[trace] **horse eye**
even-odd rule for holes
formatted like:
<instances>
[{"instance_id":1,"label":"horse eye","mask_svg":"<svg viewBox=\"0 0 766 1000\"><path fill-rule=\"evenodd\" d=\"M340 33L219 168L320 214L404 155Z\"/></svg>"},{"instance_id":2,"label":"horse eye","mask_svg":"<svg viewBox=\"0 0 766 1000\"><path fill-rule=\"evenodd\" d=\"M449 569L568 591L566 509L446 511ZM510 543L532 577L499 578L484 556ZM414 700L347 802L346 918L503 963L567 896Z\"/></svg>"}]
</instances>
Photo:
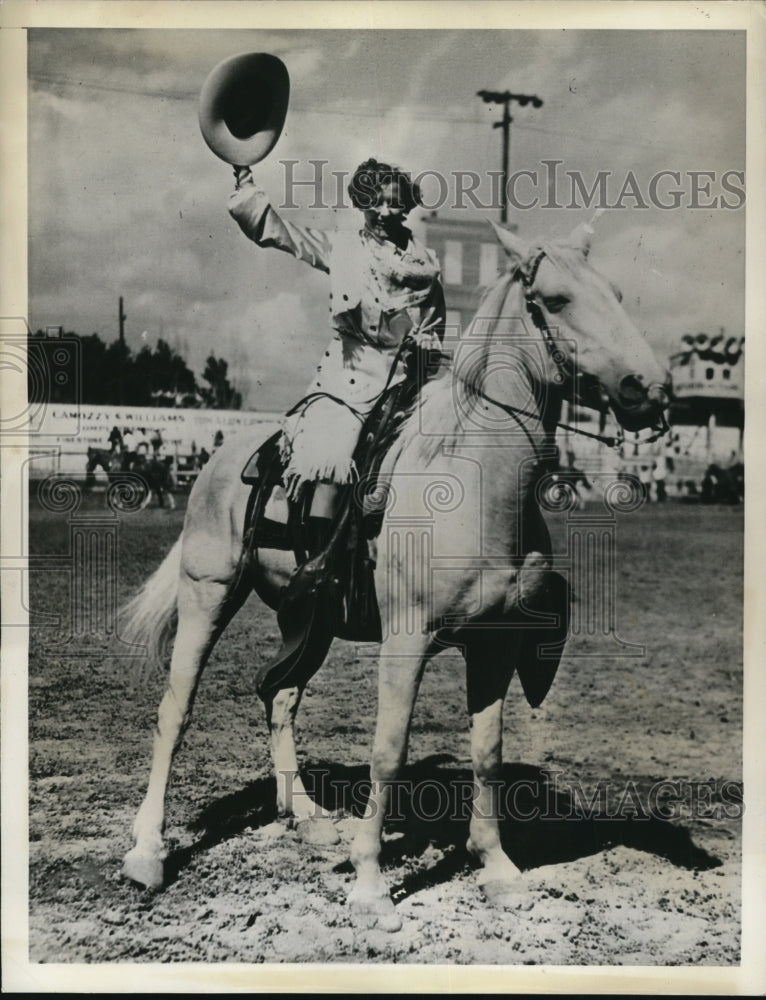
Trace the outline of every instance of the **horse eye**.
<instances>
[{"instance_id":1,"label":"horse eye","mask_svg":"<svg viewBox=\"0 0 766 1000\"><path fill-rule=\"evenodd\" d=\"M543 303L547 311L554 313L560 312L565 306L569 304L570 300L567 296L563 295L557 295L543 298Z\"/></svg>"}]
</instances>

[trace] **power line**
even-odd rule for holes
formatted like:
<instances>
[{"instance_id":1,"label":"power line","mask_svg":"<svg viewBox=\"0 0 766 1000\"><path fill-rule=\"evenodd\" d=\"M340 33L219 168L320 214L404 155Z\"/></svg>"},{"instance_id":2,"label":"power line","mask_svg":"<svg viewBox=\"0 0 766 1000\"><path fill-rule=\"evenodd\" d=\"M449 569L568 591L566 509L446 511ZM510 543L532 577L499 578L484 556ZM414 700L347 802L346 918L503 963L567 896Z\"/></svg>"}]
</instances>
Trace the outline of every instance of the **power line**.
<instances>
[{"instance_id":1,"label":"power line","mask_svg":"<svg viewBox=\"0 0 766 1000\"><path fill-rule=\"evenodd\" d=\"M182 91L177 92L162 90L152 90L144 88L111 85L40 73L30 73L28 77L30 81L46 83L54 85L71 87L79 89L103 91L117 93L126 93L138 96L176 100L185 100L196 99L198 94Z\"/></svg>"},{"instance_id":2,"label":"power line","mask_svg":"<svg viewBox=\"0 0 766 1000\"><path fill-rule=\"evenodd\" d=\"M29 74L29 81L86 90L101 91L177 101L198 101L198 91L174 91L112 85L74 79L62 76L34 72ZM629 148L649 149L669 155L684 155L689 151L678 147L658 146L651 142L642 141L632 137L599 134L588 131L587 137L580 133L524 123L515 123L518 131L537 133L570 140ZM442 122L483 127L487 122L486 117L425 109L421 110L401 107L387 110L386 115L405 115L412 120ZM343 116L380 119L380 111L360 109L357 105L353 109L314 107L291 102L290 113L318 116Z\"/></svg>"}]
</instances>

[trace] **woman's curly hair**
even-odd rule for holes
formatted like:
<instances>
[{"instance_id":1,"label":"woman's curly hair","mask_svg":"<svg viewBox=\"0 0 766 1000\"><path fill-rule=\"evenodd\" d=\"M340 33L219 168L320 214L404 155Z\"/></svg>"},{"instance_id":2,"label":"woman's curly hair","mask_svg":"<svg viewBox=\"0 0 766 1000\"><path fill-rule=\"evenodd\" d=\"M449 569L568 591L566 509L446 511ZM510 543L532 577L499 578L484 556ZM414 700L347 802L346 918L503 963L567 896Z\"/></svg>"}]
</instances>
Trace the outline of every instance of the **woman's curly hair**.
<instances>
[{"instance_id":1,"label":"woman's curly hair","mask_svg":"<svg viewBox=\"0 0 766 1000\"><path fill-rule=\"evenodd\" d=\"M384 184L398 183L402 203L401 207L406 214L423 203L419 185L411 179L410 175L399 168L370 158L358 166L347 189L354 207L363 211L376 206L381 189Z\"/></svg>"}]
</instances>

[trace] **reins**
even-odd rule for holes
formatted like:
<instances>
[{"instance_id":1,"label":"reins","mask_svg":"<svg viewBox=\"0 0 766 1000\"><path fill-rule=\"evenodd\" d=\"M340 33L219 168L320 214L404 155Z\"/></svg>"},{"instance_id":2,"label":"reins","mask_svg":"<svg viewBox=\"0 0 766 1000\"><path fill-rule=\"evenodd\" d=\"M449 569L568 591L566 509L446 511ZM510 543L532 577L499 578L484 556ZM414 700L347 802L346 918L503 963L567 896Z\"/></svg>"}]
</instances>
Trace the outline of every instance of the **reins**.
<instances>
[{"instance_id":1,"label":"reins","mask_svg":"<svg viewBox=\"0 0 766 1000\"><path fill-rule=\"evenodd\" d=\"M542 310L532 297L532 290L540 265L547 255L545 249L540 249L526 270L520 264L516 272L524 287L525 305L534 325L543 335L544 342L553 361L563 378L571 377L572 373L567 368L566 363L549 327L545 320ZM611 448L618 449L623 443L625 439L622 432L617 436L600 434L584 430L557 420L556 427L600 442ZM482 398L512 415L516 414L538 418L540 415L494 399L478 387L474 392ZM643 443L652 443L667 433L667 426L645 439Z\"/></svg>"},{"instance_id":2,"label":"reins","mask_svg":"<svg viewBox=\"0 0 766 1000\"><path fill-rule=\"evenodd\" d=\"M554 363L565 379L569 373L565 370L560 351L539 307L531 298L531 291L540 265L547 251L540 249L526 272L520 264L516 273L520 278L525 290L525 300L527 309L534 325L543 335L544 341ZM536 453L537 449L527 429L517 417L524 416L540 419L540 414L499 400L491 396L482 389L474 386L473 391L476 395L512 416L529 438ZM617 448L625 441L622 435L618 437L599 434L557 421L556 427L597 440L612 448ZM452 357L449 353L440 352L442 360L451 361Z\"/></svg>"}]
</instances>

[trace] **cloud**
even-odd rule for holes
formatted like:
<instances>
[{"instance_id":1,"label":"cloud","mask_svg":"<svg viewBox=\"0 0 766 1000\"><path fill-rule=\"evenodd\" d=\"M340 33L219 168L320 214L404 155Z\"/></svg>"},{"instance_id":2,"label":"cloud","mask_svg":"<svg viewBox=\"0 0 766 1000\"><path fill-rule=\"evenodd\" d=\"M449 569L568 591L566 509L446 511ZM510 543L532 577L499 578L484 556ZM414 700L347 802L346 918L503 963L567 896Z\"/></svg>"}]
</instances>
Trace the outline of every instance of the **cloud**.
<instances>
[{"instance_id":1,"label":"cloud","mask_svg":"<svg viewBox=\"0 0 766 1000\"><path fill-rule=\"evenodd\" d=\"M274 154L254 169L258 180L277 202L285 191L285 160L297 160L296 177L309 179L311 159L327 160L323 193L334 202L336 183L330 170L350 171L369 154L388 158L411 170L475 170L483 176L500 166L499 106L483 104L475 92L485 87L540 94L542 109L512 107L511 169L539 169L543 158L556 158L591 182L601 168L619 179L632 169L644 188L656 169L740 169L744 150L744 58L741 38L722 32L188 31L45 30L30 31L30 307L33 326L62 322L70 329L116 337L117 298L125 296L129 342L137 346L141 331L188 345L190 363L199 371L211 346L246 372L257 395L278 407L301 392L327 335L326 278L282 254L250 246L226 212L233 172L207 149L198 131L196 98L203 79L218 60L239 51L271 51L283 56L290 70L292 89L286 127ZM603 219L593 257L624 287L626 306L662 345L689 328L743 328L744 212L617 210ZM532 240L561 235L590 213L563 208L513 213L521 232ZM355 210L312 209L313 188L297 187L295 221L330 228L358 225Z\"/></svg>"},{"instance_id":2,"label":"cloud","mask_svg":"<svg viewBox=\"0 0 766 1000\"><path fill-rule=\"evenodd\" d=\"M624 304L657 348L668 354L675 349L682 334L689 331L715 331L721 326L737 334L744 330L744 302L741 295L729 293L735 289L741 289L743 281L744 255L740 253L723 260L716 254L699 255L698 246L711 246L710 240L705 238L705 229L712 224L699 215L688 229L663 216L652 219L642 212L642 222L635 221L636 213L612 212L601 220L592 255L594 264L621 287L624 297Z\"/></svg>"}]
</instances>

